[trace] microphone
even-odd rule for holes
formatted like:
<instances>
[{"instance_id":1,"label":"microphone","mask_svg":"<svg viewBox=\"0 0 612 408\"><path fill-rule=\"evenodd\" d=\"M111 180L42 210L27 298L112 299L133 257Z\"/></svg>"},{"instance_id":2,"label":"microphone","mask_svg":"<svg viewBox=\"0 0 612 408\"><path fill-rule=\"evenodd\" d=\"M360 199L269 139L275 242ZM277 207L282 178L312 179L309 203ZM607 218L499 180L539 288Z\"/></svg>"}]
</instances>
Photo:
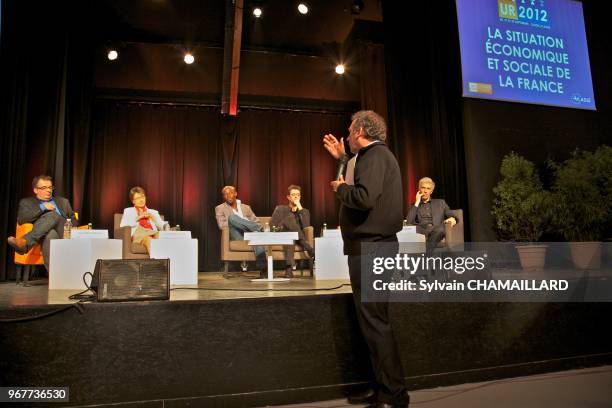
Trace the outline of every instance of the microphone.
<instances>
[{"instance_id":1,"label":"microphone","mask_svg":"<svg viewBox=\"0 0 612 408\"><path fill-rule=\"evenodd\" d=\"M347 165L349 158L346 154L340 159L339 160L337 168L336 175L335 179L338 180L339 179L341 175L343 175Z\"/></svg>"}]
</instances>

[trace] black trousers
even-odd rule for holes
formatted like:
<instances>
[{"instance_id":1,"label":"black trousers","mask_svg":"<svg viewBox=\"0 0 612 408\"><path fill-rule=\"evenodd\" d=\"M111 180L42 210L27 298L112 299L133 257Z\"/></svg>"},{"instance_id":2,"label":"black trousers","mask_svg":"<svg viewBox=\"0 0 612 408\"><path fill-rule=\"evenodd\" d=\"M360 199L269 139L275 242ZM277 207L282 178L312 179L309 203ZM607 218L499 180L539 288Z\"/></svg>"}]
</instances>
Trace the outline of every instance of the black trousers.
<instances>
[{"instance_id":1,"label":"black trousers","mask_svg":"<svg viewBox=\"0 0 612 408\"><path fill-rule=\"evenodd\" d=\"M38 218L33 224L33 229L27 234L24 237L27 243L27 248L29 249L37 243L41 243L43 252L44 262L46 269L49 270L50 258L50 241L53 239L63 238L63 231L66 220L65 218L54 211L49 211Z\"/></svg>"},{"instance_id":2,"label":"black trousers","mask_svg":"<svg viewBox=\"0 0 612 408\"><path fill-rule=\"evenodd\" d=\"M389 319L389 312L388 302L361 302L362 287L361 278L361 255L348 255L348 262L351 284L356 312L361 331L369 348L371 362L375 376L378 401L390 404L404 405L408 404L408 398L404 374L399 352Z\"/></svg>"},{"instance_id":3,"label":"black trousers","mask_svg":"<svg viewBox=\"0 0 612 408\"><path fill-rule=\"evenodd\" d=\"M285 260L286 267L293 266L294 262L294 258L295 244L299 247L304 251L306 251L309 257L312 258L314 257L314 250L308 243L305 239L298 239L294 245L284 245L283 248Z\"/></svg>"},{"instance_id":4,"label":"black trousers","mask_svg":"<svg viewBox=\"0 0 612 408\"><path fill-rule=\"evenodd\" d=\"M432 253L433 251L445 236L445 229L444 224L440 225L427 224L425 225L416 225L416 232L422 234L426 236L426 243L427 253Z\"/></svg>"}]
</instances>

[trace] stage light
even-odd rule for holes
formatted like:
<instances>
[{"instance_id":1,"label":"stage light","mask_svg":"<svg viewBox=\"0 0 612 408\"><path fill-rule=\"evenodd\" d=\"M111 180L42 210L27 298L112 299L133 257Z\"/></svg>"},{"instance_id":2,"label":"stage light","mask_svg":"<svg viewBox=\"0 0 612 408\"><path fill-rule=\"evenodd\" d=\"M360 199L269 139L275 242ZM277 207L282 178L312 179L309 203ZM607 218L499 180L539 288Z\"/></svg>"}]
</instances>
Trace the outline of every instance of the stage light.
<instances>
[{"instance_id":1,"label":"stage light","mask_svg":"<svg viewBox=\"0 0 612 408\"><path fill-rule=\"evenodd\" d=\"M351 13L354 14L360 14L364 7L364 3L363 0L354 0L351 6Z\"/></svg>"},{"instance_id":2,"label":"stage light","mask_svg":"<svg viewBox=\"0 0 612 408\"><path fill-rule=\"evenodd\" d=\"M255 7L252 12L254 16L254 17L258 18L261 17L263 12L261 8L259 7Z\"/></svg>"},{"instance_id":3,"label":"stage light","mask_svg":"<svg viewBox=\"0 0 612 408\"><path fill-rule=\"evenodd\" d=\"M345 66L342 64L338 64L335 68L335 72L339 75L340 75L344 74L345 70Z\"/></svg>"},{"instance_id":4,"label":"stage light","mask_svg":"<svg viewBox=\"0 0 612 408\"><path fill-rule=\"evenodd\" d=\"M187 64L191 64L193 63L195 59L194 56L190 53L186 53L184 57L184 62Z\"/></svg>"},{"instance_id":5,"label":"stage light","mask_svg":"<svg viewBox=\"0 0 612 408\"><path fill-rule=\"evenodd\" d=\"M107 53L107 58L112 61L117 59L118 57L118 52L115 50L109 50L108 55Z\"/></svg>"},{"instance_id":6,"label":"stage light","mask_svg":"<svg viewBox=\"0 0 612 408\"><path fill-rule=\"evenodd\" d=\"M302 14L307 14L309 10L306 4L302 3L301 2L298 6L298 11Z\"/></svg>"}]
</instances>

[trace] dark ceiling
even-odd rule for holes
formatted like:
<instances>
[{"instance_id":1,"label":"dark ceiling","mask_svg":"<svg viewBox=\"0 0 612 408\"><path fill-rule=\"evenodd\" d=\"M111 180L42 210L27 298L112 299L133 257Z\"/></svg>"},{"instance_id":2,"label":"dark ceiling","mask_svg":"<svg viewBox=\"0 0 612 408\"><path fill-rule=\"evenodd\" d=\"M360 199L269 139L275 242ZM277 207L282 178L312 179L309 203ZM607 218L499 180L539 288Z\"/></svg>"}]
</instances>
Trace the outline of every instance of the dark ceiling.
<instances>
[{"instance_id":1,"label":"dark ceiling","mask_svg":"<svg viewBox=\"0 0 612 408\"><path fill-rule=\"evenodd\" d=\"M305 0L310 12L304 16L297 11L298 0L264 0L260 2L263 8L263 16L257 20L252 14L253 0L245 0L242 48L251 49L262 49L285 50L290 52L319 53L331 44L344 42L353 27L355 19L382 21L381 0L364 0L364 7L360 14L351 14L351 6L354 0ZM99 0L94 3L98 21L103 18L102 33L97 33L108 40L115 41L184 43L193 45L197 43L223 47L226 2L222 0Z\"/></svg>"}]
</instances>

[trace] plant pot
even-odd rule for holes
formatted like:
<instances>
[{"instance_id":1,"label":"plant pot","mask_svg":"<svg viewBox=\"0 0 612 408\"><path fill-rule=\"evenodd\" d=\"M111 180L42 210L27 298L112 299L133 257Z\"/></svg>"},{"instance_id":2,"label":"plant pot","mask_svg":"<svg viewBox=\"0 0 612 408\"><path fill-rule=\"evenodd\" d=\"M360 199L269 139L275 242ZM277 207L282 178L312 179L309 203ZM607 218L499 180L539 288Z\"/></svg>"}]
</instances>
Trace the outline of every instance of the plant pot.
<instances>
[{"instance_id":1,"label":"plant pot","mask_svg":"<svg viewBox=\"0 0 612 408\"><path fill-rule=\"evenodd\" d=\"M570 251L575 268L582 270L588 269L593 270L600 269L601 265L601 242L569 242Z\"/></svg>"},{"instance_id":2,"label":"plant pot","mask_svg":"<svg viewBox=\"0 0 612 408\"><path fill-rule=\"evenodd\" d=\"M517 249L517 250L522 268L527 271L533 271L542 270L544 266L547 247L547 245L518 245L514 247Z\"/></svg>"}]
</instances>

